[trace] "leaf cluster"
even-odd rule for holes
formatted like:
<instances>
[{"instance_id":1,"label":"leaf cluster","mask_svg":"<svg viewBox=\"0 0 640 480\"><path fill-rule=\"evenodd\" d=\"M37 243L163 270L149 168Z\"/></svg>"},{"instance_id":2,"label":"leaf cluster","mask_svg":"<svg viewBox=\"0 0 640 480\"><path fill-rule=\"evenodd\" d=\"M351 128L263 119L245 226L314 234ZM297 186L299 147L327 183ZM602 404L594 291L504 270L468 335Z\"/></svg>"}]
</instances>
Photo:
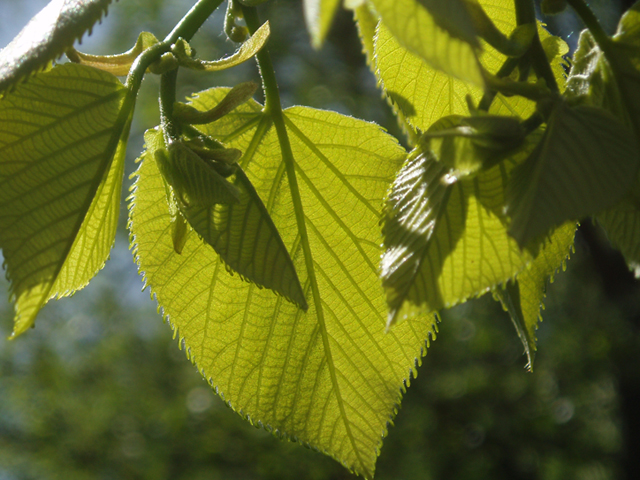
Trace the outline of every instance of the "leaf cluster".
<instances>
[{"instance_id":1,"label":"leaf cluster","mask_svg":"<svg viewBox=\"0 0 640 480\"><path fill-rule=\"evenodd\" d=\"M385 431L437 326L438 312L490 291L511 316L532 368L536 344L535 334L548 281L567 261L578 220L593 216L634 269L640 263L637 201L640 127L640 6L634 5L621 20L616 35L606 36L583 0L543 3L545 13L556 14L569 4L588 25L570 62L564 42L545 31L528 0L353 0L344 3L353 13L367 59L411 146L409 153L377 125L332 112L303 107L282 108L269 49L270 24L260 22L254 0L228 0L224 32L240 46L234 55L216 60L200 60L188 41L222 1L199 0L163 41L144 31L129 52L101 57L76 51L73 43L94 25L110 2L53 0L0 54L0 240L16 312L13 337L33 326L39 310L48 300L68 295L85 286L106 262L115 237L126 147L138 89L145 74L160 75L160 125L148 129L129 203L130 244L142 276L192 361L229 405L250 421L333 456L352 471L371 478ZM251 82L194 93L185 104L175 98L179 71L217 72L257 58L265 99L263 106L252 98L258 86ZM313 46L321 47L339 4L336 0L305 0L305 17ZM64 51L72 63L52 65Z\"/></svg>"}]
</instances>

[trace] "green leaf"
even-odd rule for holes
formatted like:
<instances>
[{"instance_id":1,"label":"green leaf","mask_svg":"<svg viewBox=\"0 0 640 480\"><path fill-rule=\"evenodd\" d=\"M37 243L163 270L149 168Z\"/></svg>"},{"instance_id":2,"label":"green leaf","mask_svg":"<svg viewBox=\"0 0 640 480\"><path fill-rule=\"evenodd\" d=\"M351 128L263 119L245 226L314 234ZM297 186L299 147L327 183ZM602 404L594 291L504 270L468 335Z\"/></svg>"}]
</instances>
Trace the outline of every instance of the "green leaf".
<instances>
[{"instance_id":1,"label":"green leaf","mask_svg":"<svg viewBox=\"0 0 640 480\"><path fill-rule=\"evenodd\" d=\"M394 109L414 130L425 131L438 119L446 115L469 115L469 110L465 99L468 95L476 105L484 93L481 89L461 81L433 68L401 45L389 29L381 22L377 28L375 38L375 72L387 97L391 102ZM498 28L507 36L516 28L515 14L510 1L498 0L482 0L480 4ZM535 111L535 103L518 96L508 98L498 95L491 106L490 112L499 115L515 115L525 119ZM480 62L488 72L495 74L507 58L484 42ZM554 56L552 66L559 85L564 85L564 73L561 56ZM552 37L539 26L539 34L543 40L555 43L556 37ZM566 44L558 39L557 51L558 55L565 53Z\"/></svg>"},{"instance_id":2,"label":"green leaf","mask_svg":"<svg viewBox=\"0 0 640 480\"><path fill-rule=\"evenodd\" d=\"M464 0L451 0L444 2L437 0L371 0L385 25L404 48L426 61L431 67L478 86L485 85L476 54L479 43L475 36L472 20L467 10ZM428 5L428 10L424 5Z\"/></svg>"},{"instance_id":3,"label":"green leaf","mask_svg":"<svg viewBox=\"0 0 640 480\"><path fill-rule=\"evenodd\" d=\"M328 32L336 11L340 4L340 0L304 0L304 11L307 28L311 37L312 46L317 49L321 47Z\"/></svg>"},{"instance_id":4,"label":"green leaf","mask_svg":"<svg viewBox=\"0 0 640 480\"><path fill-rule=\"evenodd\" d=\"M241 64L255 56L264 46L269 38L270 32L269 22L267 21L250 37L247 39L235 53L228 57L213 61L205 61L191 58L191 52L190 48L186 42L182 41L177 42L172 48L172 52L178 59L180 65L185 67L209 72L225 70Z\"/></svg>"},{"instance_id":5,"label":"green leaf","mask_svg":"<svg viewBox=\"0 0 640 480\"><path fill-rule=\"evenodd\" d=\"M571 250L576 229L576 223L567 223L554 231L543 245L535 259L521 272L517 276L516 282L508 282L505 288L496 290L496 294L511 317L517 332L523 344L528 360L527 369L532 370L536 347L536 332L538 324L541 319L540 311L544 306L544 302L547 280L553 281L553 277L559 268L563 268Z\"/></svg>"},{"instance_id":6,"label":"green leaf","mask_svg":"<svg viewBox=\"0 0 640 480\"><path fill-rule=\"evenodd\" d=\"M612 245L621 251L629 266L634 272L636 277L640 277L640 189L637 182L636 182L630 193L613 207L597 215L596 217L601 226L605 229L607 236Z\"/></svg>"},{"instance_id":7,"label":"green leaf","mask_svg":"<svg viewBox=\"0 0 640 480\"><path fill-rule=\"evenodd\" d=\"M33 325L37 313L50 298L66 296L83 287L104 264L114 240L118 214L126 143L131 113L121 110L126 90L114 75L74 64L66 64L34 76L28 84L19 85L0 102L0 243L6 263L12 297L15 301L16 315L13 336L18 335Z\"/></svg>"},{"instance_id":8,"label":"green leaf","mask_svg":"<svg viewBox=\"0 0 640 480\"><path fill-rule=\"evenodd\" d=\"M42 69L52 61L59 57L80 38L86 31L90 32L92 27L106 12L111 0L53 0L35 16L31 20L14 39L10 44L0 51L0 93L1 93L32 73Z\"/></svg>"},{"instance_id":9,"label":"green leaf","mask_svg":"<svg viewBox=\"0 0 640 480\"><path fill-rule=\"evenodd\" d=\"M225 179L185 146L175 142L171 159L165 159L163 138L159 129L146 131L145 139L147 151L153 153L159 170L173 189L178 208L194 230L219 254L226 265L246 279L262 287L270 288L305 310L308 306L292 261L268 212L244 172L238 167L229 178L233 183ZM176 241L176 228L181 228L178 215L173 226L174 249L178 254L184 248L183 241Z\"/></svg>"},{"instance_id":10,"label":"green leaf","mask_svg":"<svg viewBox=\"0 0 640 480\"><path fill-rule=\"evenodd\" d=\"M543 139L525 162L514 169L507 194L507 211L512 219L510 232L522 247L544 234L549 230L569 220L577 220L589 215L595 214L613 205L627 193L637 175L639 163L636 143L624 125L605 110L589 106L571 107L560 101L553 110Z\"/></svg>"},{"instance_id":11,"label":"green leaf","mask_svg":"<svg viewBox=\"0 0 640 480\"><path fill-rule=\"evenodd\" d=\"M485 292L519 273L533 258L528 250L521 250L507 231L507 219L503 211L504 197L509 171L526 157L537 140L530 135L524 145L511 158L472 178L464 178L451 184L444 179L449 167L440 161L432 151L419 146L409 158L395 180L387 202L387 211L383 229L385 251L381 263L381 276L389 308L388 324L392 325L399 320L412 317L421 312L435 312L455 305Z\"/></svg>"},{"instance_id":12,"label":"green leaf","mask_svg":"<svg viewBox=\"0 0 640 480\"><path fill-rule=\"evenodd\" d=\"M272 219L292 257L310 306L306 313L272 293L229 276L214 251L200 242L187 241L181 256L174 252L170 232L170 217L159 171L146 153L137 173L130 223L136 244L136 257L145 278L193 360L215 388L235 410L255 423L327 453L358 473L372 478L376 459L387 425L400 401L402 390L422 353L425 339L435 331L435 318L424 318L385 334L385 303L378 277L380 201L404 155L404 150L377 126L330 112L295 106L284 112L294 157L308 236L300 235L293 211L293 199L275 130L260 105L251 100L215 123L201 129L225 144L246 152L240 163ZM204 111L221 99L228 90L218 89L201 93L193 101L194 106ZM306 268L306 247L311 254L315 283Z\"/></svg>"}]
</instances>

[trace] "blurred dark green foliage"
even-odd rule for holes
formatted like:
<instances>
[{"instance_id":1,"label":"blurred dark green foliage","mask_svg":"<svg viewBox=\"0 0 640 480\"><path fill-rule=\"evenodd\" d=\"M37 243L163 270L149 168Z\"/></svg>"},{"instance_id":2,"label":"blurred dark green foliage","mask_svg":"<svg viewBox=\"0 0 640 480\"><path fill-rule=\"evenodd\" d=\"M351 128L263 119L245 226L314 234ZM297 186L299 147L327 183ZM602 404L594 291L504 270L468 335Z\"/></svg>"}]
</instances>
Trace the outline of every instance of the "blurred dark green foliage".
<instances>
[{"instance_id":1,"label":"blurred dark green foliage","mask_svg":"<svg viewBox=\"0 0 640 480\"><path fill-rule=\"evenodd\" d=\"M376 479L562 479L592 480L624 478L634 462L637 423L630 416L634 385L640 385L640 362L634 354L640 349L638 285L623 270L610 270L615 261L596 227L588 226L581 232L566 273L559 273L548 298L545 319L538 332L539 348L534 373L525 373L523 350L506 314L489 296L444 313L438 340L433 343L386 439L377 468ZM34 331L14 342L0 341L0 480L29 479L345 479L353 477L330 458L273 438L265 430L252 428L218 399L177 346L146 294L140 294L122 231L112 261L90 286L69 300L46 306ZM276 33L271 48L285 103L329 108L379 123L401 135L366 66L348 13L341 13L322 52L313 53L303 26L299 0L273 0L263 7ZM97 31L98 42L86 39L85 48L93 53L123 51L133 44L140 28L164 36L190 3L159 0L120 1ZM183 75L180 80L182 94L216 85L229 85L257 77L255 67L247 65L223 73ZM193 42L201 58L214 58L235 48L220 35L222 18L219 14ZM140 139L143 127L157 122L156 79L150 77L140 99L132 139ZM2 331L8 335L12 315L8 301L2 299ZM592 2L613 17L613 26L621 10L608 1ZM130 144L131 161L142 145ZM562 25L559 16L552 27Z\"/></svg>"}]
</instances>

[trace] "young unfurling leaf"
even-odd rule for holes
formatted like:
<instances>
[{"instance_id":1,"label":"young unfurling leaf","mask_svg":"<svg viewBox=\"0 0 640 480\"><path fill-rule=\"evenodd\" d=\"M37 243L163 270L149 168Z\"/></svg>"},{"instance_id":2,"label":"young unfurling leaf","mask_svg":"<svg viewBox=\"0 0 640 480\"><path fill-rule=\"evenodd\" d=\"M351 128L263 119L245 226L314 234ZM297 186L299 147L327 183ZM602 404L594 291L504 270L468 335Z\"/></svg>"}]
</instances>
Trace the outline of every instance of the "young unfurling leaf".
<instances>
[{"instance_id":1,"label":"young unfurling leaf","mask_svg":"<svg viewBox=\"0 0 640 480\"><path fill-rule=\"evenodd\" d=\"M134 61L143 51L157 43L158 39L151 33L147 32L141 32L134 46L129 50L121 54L111 55L93 55L87 54L77 51L74 47L70 47L66 52L67 57L74 63L78 63L100 69L111 73L118 76L123 76L127 75Z\"/></svg>"}]
</instances>

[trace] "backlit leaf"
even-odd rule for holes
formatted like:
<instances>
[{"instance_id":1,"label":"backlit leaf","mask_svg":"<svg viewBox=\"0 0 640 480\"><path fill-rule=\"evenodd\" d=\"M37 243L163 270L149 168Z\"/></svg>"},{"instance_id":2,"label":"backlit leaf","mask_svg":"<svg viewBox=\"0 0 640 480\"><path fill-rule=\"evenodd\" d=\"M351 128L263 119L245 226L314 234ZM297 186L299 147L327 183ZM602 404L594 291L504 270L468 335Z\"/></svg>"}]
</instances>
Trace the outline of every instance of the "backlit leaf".
<instances>
[{"instance_id":1,"label":"backlit leaf","mask_svg":"<svg viewBox=\"0 0 640 480\"><path fill-rule=\"evenodd\" d=\"M306 313L277 295L229 275L215 252L202 242L187 241L180 256L174 250L170 232L170 216L160 173L146 152L138 171L130 220L140 269L192 359L215 388L235 410L257 424L328 453L359 474L371 477L381 442L403 388L423 350L425 340L435 327L435 318L422 318L385 334L385 302L378 278L380 201L406 152L375 125L330 112L295 106L284 113L296 165L296 173L307 235L300 234L294 213L294 201L274 128L259 104L251 100L216 122L199 128L226 145L245 152L239 163L261 198L294 262L310 308ZM216 104L228 90L218 89L201 93L192 104L203 111Z\"/></svg>"},{"instance_id":2,"label":"backlit leaf","mask_svg":"<svg viewBox=\"0 0 640 480\"><path fill-rule=\"evenodd\" d=\"M448 169L429 149L419 147L405 164L395 180L389 197L383 229L385 250L381 263L381 276L389 308L389 325L422 312L435 312L455 305L485 292L519 273L533 258L529 251L521 250L507 231L507 220L502 208L509 171L532 150L536 139L530 138L513 157L472 178L463 178L451 185L443 179Z\"/></svg>"},{"instance_id":3,"label":"backlit leaf","mask_svg":"<svg viewBox=\"0 0 640 480\"><path fill-rule=\"evenodd\" d=\"M0 93L13 85L30 74L43 68L50 62L58 58L81 37L86 31L90 32L92 27L104 14L112 0L53 0L35 16L31 20L14 39L10 44L0 51Z\"/></svg>"},{"instance_id":4,"label":"backlit leaf","mask_svg":"<svg viewBox=\"0 0 640 480\"><path fill-rule=\"evenodd\" d=\"M125 148L131 112L121 111L126 89L113 75L84 66L66 64L35 76L29 83L18 86L0 102L0 239L16 311L14 335L20 334L32 325L39 310L50 298L68 295L83 287L103 265L114 240L119 207Z\"/></svg>"},{"instance_id":5,"label":"backlit leaf","mask_svg":"<svg viewBox=\"0 0 640 480\"><path fill-rule=\"evenodd\" d=\"M484 93L482 89L456 79L432 67L421 58L402 46L382 21L377 28L375 36L375 61L374 70L386 95L397 113L401 115L412 128L425 131L438 119L447 115L468 115L469 111L465 99L468 94L476 105ZM517 26L511 0L480 0L480 4L498 28L507 36ZM535 103L521 97L511 97L506 99L499 94L491 105L491 113L502 115L514 115L525 118L535 111ZM507 58L484 42L479 59L486 70L493 74L497 72ZM561 57L557 56L552 59L552 67L559 85L564 85L564 74ZM540 26L539 33L544 42L558 37L552 37ZM558 55L565 54L566 44L559 39L560 44L556 46Z\"/></svg>"},{"instance_id":6,"label":"backlit leaf","mask_svg":"<svg viewBox=\"0 0 640 480\"><path fill-rule=\"evenodd\" d=\"M463 0L450 0L443 2L436 0L371 0L385 25L404 48L421 58L434 68L481 87L484 82L476 55L479 43L475 36L472 22ZM428 4L429 11L422 3Z\"/></svg>"},{"instance_id":7,"label":"backlit leaf","mask_svg":"<svg viewBox=\"0 0 640 480\"><path fill-rule=\"evenodd\" d=\"M640 191L637 181L630 193L613 207L604 211L596 217L598 221L606 231L608 238L615 248L619 249L624 256L629 266L634 272L636 277L640 277Z\"/></svg>"},{"instance_id":8,"label":"backlit leaf","mask_svg":"<svg viewBox=\"0 0 640 480\"><path fill-rule=\"evenodd\" d=\"M605 110L589 106L570 107L564 103L558 103L553 112L543 139L525 162L513 171L507 195L507 210L512 219L510 232L522 247L545 234L548 230L569 220L577 220L589 215L598 213L619 201L629 189L637 175L639 163L636 142L625 126Z\"/></svg>"}]
</instances>

